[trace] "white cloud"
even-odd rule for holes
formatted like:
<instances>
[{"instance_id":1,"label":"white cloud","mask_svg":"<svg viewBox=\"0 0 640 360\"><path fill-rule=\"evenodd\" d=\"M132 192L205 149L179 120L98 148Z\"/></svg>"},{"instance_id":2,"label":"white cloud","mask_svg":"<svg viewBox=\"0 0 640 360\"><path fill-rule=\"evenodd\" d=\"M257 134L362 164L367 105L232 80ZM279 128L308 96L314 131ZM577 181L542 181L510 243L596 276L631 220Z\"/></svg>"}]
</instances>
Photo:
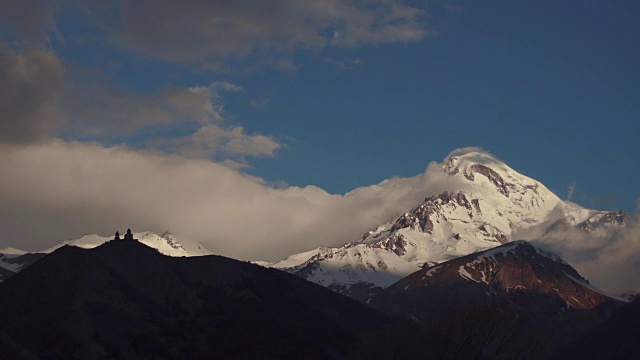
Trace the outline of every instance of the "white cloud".
<instances>
[{"instance_id":1,"label":"white cloud","mask_svg":"<svg viewBox=\"0 0 640 360\"><path fill-rule=\"evenodd\" d=\"M228 156L252 156L256 157L273 156L275 150L279 149L282 145L272 138L264 135L250 135L246 134L242 126L238 126L230 128L223 128L214 124L211 124L200 127L195 133L183 137L168 139L159 139L148 143L153 147L164 149L171 153L177 153L187 157L202 157L211 158L217 155Z\"/></svg>"},{"instance_id":2,"label":"white cloud","mask_svg":"<svg viewBox=\"0 0 640 360\"><path fill-rule=\"evenodd\" d=\"M47 144L37 144L26 147L5 147L0 153L0 212L3 228L3 244L34 251L85 233L111 234L114 230L129 227L140 230L164 231L168 229L185 239L201 241L214 251L228 256L246 259L275 259L322 245L336 245L359 239L363 233L422 202L425 196L437 193L450 186L455 186L435 163L430 164L425 173L411 178L393 178L376 185L358 188L344 195L334 195L314 186L274 188L260 179L243 174L230 167L202 159L189 159L117 147L108 148L92 145L59 141Z\"/></svg>"},{"instance_id":3,"label":"white cloud","mask_svg":"<svg viewBox=\"0 0 640 360\"><path fill-rule=\"evenodd\" d=\"M260 134L247 134L242 126L227 124L224 103L220 92L238 92L244 90L239 86L228 82L216 81L207 86L178 87L176 86L149 94L119 89L103 85L98 82L83 81L75 88L70 91L65 109L70 119L65 132L81 138L89 137L105 139L116 137L132 137L143 131L150 139L145 142L146 146L166 152L191 157L205 157L225 161L231 157L262 156L274 156L274 151L284 146L272 137ZM146 130L161 127L167 129L178 128L188 126L195 129L190 133L176 137L154 136ZM177 132L184 133L184 129Z\"/></svg>"},{"instance_id":4,"label":"white cloud","mask_svg":"<svg viewBox=\"0 0 640 360\"><path fill-rule=\"evenodd\" d=\"M640 280L637 275L640 271L640 220L635 216L627 214L625 227L617 228L609 228L606 233L596 231L590 232L558 222L562 216L562 211L556 211L547 222L538 226L516 234L516 238L527 240L558 255L572 266L593 284L606 291L616 294L623 293L632 289L640 289Z\"/></svg>"},{"instance_id":5,"label":"white cloud","mask_svg":"<svg viewBox=\"0 0 640 360\"><path fill-rule=\"evenodd\" d=\"M130 134L151 126L171 126L179 124L200 124L205 125L223 122L224 104L220 95L219 91L242 91L239 86L224 82L215 82L207 86L198 86L186 87L174 86L151 93L143 93L105 85L97 81L83 79L69 89L65 103L64 109L70 119L67 131L77 136L101 136L105 137L122 134Z\"/></svg>"},{"instance_id":6,"label":"white cloud","mask_svg":"<svg viewBox=\"0 0 640 360\"><path fill-rule=\"evenodd\" d=\"M491 155L491 157L497 158L497 157L486 150L480 147L475 146L472 146L468 147L464 147L455 149L448 154L447 157L448 158L452 156L457 156L471 152L477 152L486 154Z\"/></svg>"},{"instance_id":7,"label":"white cloud","mask_svg":"<svg viewBox=\"0 0 640 360\"><path fill-rule=\"evenodd\" d=\"M567 195L566 199L567 201L571 201L573 197L573 195L575 191L576 185L575 181L570 185L569 186L567 191Z\"/></svg>"}]
</instances>

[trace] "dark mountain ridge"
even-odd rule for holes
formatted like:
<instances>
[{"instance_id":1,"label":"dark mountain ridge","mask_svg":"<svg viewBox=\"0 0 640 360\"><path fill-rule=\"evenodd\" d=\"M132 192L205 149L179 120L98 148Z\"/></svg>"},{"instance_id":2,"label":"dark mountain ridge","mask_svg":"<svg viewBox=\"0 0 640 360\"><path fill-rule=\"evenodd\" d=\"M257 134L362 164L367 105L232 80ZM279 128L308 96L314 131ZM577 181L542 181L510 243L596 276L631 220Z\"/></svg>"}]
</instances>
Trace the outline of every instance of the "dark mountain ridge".
<instances>
[{"instance_id":1,"label":"dark mountain ridge","mask_svg":"<svg viewBox=\"0 0 640 360\"><path fill-rule=\"evenodd\" d=\"M145 358L194 359L230 358L344 358L359 342L358 332L380 327L388 323L387 317L348 298L284 272L218 256L183 258L167 257L136 241L112 241L90 250L66 246L46 256L23 271L0 284L0 318L4 322L0 334L0 343L13 351L10 358L67 359Z\"/></svg>"},{"instance_id":2,"label":"dark mountain ridge","mask_svg":"<svg viewBox=\"0 0 640 360\"><path fill-rule=\"evenodd\" d=\"M607 319L622 303L594 288L570 266L559 258L523 241L517 241L419 270L385 289L363 291L371 308L286 272L214 255L188 258L169 257L136 241L111 241L93 249L64 246L0 284L0 348L0 359L201 359L218 358L399 359L410 358L439 359L476 359L548 358L556 349L569 343Z\"/></svg>"},{"instance_id":3,"label":"dark mountain ridge","mask_svg":"<svg viewBox=\"0 0 640 360\"><path fill-rule=\"evenodd\" d=\"M23 269L26 268L41 258L46 254L42 253L28 253L16 256L12 256L5 254L0 253L0 262L4 264L6 267L0 266L0 282L5 280L14 275Z\"/></svg>"},{"instance_id":4,"label":"dark mountain ridge","mask_svg":"<svg viewBox=\"0 0 640 360\"><path fill-rule=\"evenodd\" d=\"M640 359L640 300L635 300L620 308L617 312L602 324L592 329L575 342L561 349L554 358L559 359Z\"/></svg>"}]
</instances>

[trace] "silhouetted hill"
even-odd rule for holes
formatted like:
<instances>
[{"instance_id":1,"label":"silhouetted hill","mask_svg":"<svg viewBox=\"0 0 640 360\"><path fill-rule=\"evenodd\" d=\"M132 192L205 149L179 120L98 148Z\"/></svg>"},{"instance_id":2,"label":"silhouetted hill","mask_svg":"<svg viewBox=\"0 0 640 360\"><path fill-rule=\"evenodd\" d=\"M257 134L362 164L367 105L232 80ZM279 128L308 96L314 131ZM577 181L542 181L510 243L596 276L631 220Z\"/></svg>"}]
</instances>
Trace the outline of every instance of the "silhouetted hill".
<instances>
[{"instance_id":1,"label":"silhouetted hill","mask_svg":"<svg viewBox=\"0 0 640 360\"><path fill-rule=\"evenodd\" d=\"M564 349L555 357L559 359L640 359L640 300L634 300L634 301L622 307L609 319L599 326L591 330L577 341Z\"/></svg>"},{"instance_id":2,"label":"silhouetted hill","mask_svg":"<svg viewBox=\"0 0 640 360\"><path fill-rule=\"evenodd\" d=\"M22 255L14 256L8 256L5 254L0 253L0 282L7 279L15 274L21 270L28 267L35 262L44 256L46 254L40 253L27 253Z\"/></svg>"},{"instance_id":3,"label":"silhouetted hill","mask_svg":"<svg viewBox=\"0 0 640 360\"><path fill-rule=\"evenodd\" d=\"M0 354L6 358L73 359L140 359L163 358L171 359L254 358L343 358L360 344L359 332L378 328L388 323L387 319L375 311L343 296L284 272L218 256L171 258L135 241L113 241L90 250L66 246L44 257L25 270L0 284L0 345L8 351Z\"/></svg>"}]
</instances>

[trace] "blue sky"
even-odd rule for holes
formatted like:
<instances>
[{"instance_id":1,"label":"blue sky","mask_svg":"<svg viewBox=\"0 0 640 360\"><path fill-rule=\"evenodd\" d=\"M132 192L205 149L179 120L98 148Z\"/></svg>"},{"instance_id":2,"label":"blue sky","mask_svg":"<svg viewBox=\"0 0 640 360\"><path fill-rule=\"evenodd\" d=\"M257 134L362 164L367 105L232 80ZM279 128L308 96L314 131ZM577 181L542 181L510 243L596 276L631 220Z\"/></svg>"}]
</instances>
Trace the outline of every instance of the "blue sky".
<instances>
[{"instance_id":1,"label":"blue sky","mask_svg":"<svg viewBox=\"0 0 640 360\"><path fill-rule=\"evenodd\" d=\"M286 56L296 70L275 68L264 64L264 59L223 59L232 69L223 71L203 70L200 64L164 61L93 42L81 46L68 39L66 45L54 44L55 50L68 66L99 67L114 86L149 93L172 85L203 86L215 81L226 81L244 88L242 92L221 94L229 123L243 126L248 133L268 134L284 145L272 156L243 159L250 166L245 171L273 182L302 186L313 184L337 194L393 176L411 176L422 172L429 161L441 159L453 149L465 146L478 146L487 149L518 170L545 183L563 198L569 186L575 182L574 200L585 206L635 210L640 174L637 166L640 105L640 49L635 45L640 40L639 9L635 2L604 3L600 2L563 3L553 2L475 2L443 3L414 4L424 11L420 25L431 34L409 43L371 44L347 49L328 46L318 50L296 49ZM98 32L92 25L83 23L68 9L56 20L62 37ZM136 146L142 140L137 135L115 139Z\"/></svg>"},{"instance_id":2,"label":"blue sky","mask_svg":"<svg viewBox=\"0 0 640 360\"><path fill-rule=\"evenodd\" d=\"M445 1L247 1L240 4L215 1L41 2L36 5L10 0L0 6L0 27L4 94L22 94L18 101L4 103L4 146L20 146L51 141L79 142L108 148L115 145L221 163L244 174L260 177L274 188L315 186L337 195L396 176L409 177L422 173L430 161L439 161L456 148L476 145L493 153L515 169L544 183L564 199L573 186L572 200L586 207L636 211L640 197L639 180L640 50L640 6L637 2Z\"/></svg>"},{"instance_id":3,"label":"blue sky","mask_svg":"<svg viewBox=\"0 0 640 360\"><path fill-rule=\"evenodd\" d=\"M639 47L631 45L639 41L638 9L608 8L568 5L560 9L557 3L511 6L482 2L464 3L460 14L443 14L444 19L434 19L434 27L439 34L414 44L378 47L354 51L347 56L362 59L363 64L354 69L338 72L306 56L301 58L301 69L278 86L265 109L237 113L256 129L289 136L296 141L275 158L256 161L252 173L274 180L280 178L295 185L316 184L333 192L344 192L363 184L374 183L392 175L408 176L421 172L427 161L442 158L455 147L480 146L494 153L516 169L545 183L563 198L569 185L576 182L574 200L586 206L634 210L638 191L638 147L640 99Z\"/></svg>"},{"instance_id":4,"label":"blue sky","mask_svg":"<svg viewBox=\"0 0 640 360\"><path fill-rule=\"evenodd\" d=\"M640 95L639 48L633 45L639 40L638 7L625 6L520 2L505 6L504 2L461 3L460 13L434 12L432 27L439 34L411 44L360 49L345 55L362 60L362 65L350 70L338 72L305 56L300 58L301 69L276 90L262 117L252 111L240 115L253 125L252 119L265 122L258 129L292 137L298 142L275 158L257 161L251 172L272 179L282 178L289 183L300 185L313 183L334 192L343 192L359 185L376 182L392 175L408 176L419 172L429 160L442 158L455 147L480 146L494 153L516 169L542 181L561 196L566 196L569 185L575 182L574 200L586 206L634 210L638 193L638 122ZM280 122L279 131L270 126Z\"/></svg>"}]
</instances>

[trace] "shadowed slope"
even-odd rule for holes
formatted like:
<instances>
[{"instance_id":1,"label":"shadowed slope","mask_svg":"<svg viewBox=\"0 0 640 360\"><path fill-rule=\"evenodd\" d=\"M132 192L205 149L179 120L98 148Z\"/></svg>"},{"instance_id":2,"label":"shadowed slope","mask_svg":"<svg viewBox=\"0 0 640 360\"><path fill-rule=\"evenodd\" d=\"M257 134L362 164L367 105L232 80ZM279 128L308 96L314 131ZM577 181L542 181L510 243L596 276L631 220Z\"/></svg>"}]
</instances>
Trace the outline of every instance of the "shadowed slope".
<instances>
[{"instance_id":1,"label":"shadowed slope","mask_svg":"<svg viewBox=\"0 0 640 360\"><path fill-rule=\"evenodd\" d=\"M19 274L0 284L0 317L3 321L2 342L13 344L17 352L29 352L36 357L52 359L151 358L289 358L293 357L322 358L338 358L344 355L359 341L356 332L386 324L386 319L374 311L347 298L283 272L217 256L186 258L170 258L135 241L113 241L90 250L66 246L43 258Z\"/></svg>"},{"instance_id":2,"label":"shadowed slope","mask_svg":"<svg viewBox=\"0 0 640 360\"><path fill-rule=\"evenodd\" d=\"M560 359L640 359L640 301L636 300L624 306L605 322L599 326L591 330L577 341L561 351L555 358Z\"/></svg>"}]
</instances>

